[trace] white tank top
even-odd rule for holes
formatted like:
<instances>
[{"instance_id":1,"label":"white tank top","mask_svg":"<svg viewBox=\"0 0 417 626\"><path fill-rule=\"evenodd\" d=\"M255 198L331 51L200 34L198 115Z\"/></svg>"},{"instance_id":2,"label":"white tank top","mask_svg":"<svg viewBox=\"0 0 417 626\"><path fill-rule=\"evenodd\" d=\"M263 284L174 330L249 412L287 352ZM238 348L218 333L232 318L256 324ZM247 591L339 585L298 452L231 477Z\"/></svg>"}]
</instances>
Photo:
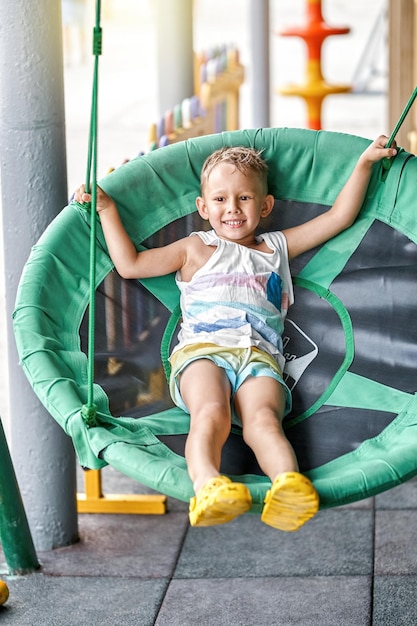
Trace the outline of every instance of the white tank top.
<instances>
[{"instance_id":1,"label":"white tank top","mask_svg":"<svg viewBox=\"0 0 417 626\"><path fill-rule=\"evenodd\" d=\"M186 345L200 343L210 343L225 347L246 347L255 346L265 351L275 358L282 371L285 363L282 353L282 337L285 317L289 307L293 302L293 289L289 266L286 239L281 232L266 233L256 237L259 241L264 240L271 252L265 252L221 239L212 231L191 233L191 236L199 236L206 245L217 246L216 250L204 266L197 271L188 283L181 280L180 272L177 272L176 281L181 293L180 303L182 312L182 322L175 351Z\"/></svg>"}]
</instances>

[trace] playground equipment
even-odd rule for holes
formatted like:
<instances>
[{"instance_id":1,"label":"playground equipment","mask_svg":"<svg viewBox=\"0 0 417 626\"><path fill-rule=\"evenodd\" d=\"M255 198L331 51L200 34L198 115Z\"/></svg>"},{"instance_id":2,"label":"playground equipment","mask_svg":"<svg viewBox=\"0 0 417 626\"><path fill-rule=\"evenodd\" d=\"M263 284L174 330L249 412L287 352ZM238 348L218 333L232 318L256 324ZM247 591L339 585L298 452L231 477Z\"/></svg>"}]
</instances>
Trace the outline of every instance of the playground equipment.
<instances>
[{"instance_id":1,"label":"playground equipment","mask_svg":"<svg viewBox=\"0 0 417 626\"><path fill-rule=\"evenodd\" d=\"M307 47L307 60L305 80L304 84L290 84L277 89L280 94L287 96L298 96L304 99L307 107L307 128L318 130L322 128L321 114L323 99L329 95L346 93L351 90L351 86L340 84L341 85L330 84L323 78L321 63L321 57L322 45L326 38L330 36L347 34L351 30L347 27L337 27L328 25L323 18L321 0L306 0L306 21L304 25L299 27L292 27L279 32L279 35L287 37L294 36L302 38L305 42Z\"/></svg>"},{"instance_id":2,"label":"playground equipment","mask_svg":"<svg viewBox=\"0 0 417 626\"><path fill-rule=\"evenodd\" d=\"M239 90L244 80L244 67L240 64L238 50L234 47L223 46L210 51L195 55L194 69L195 95L185 99L171 111L167 111L164 117L156 124L151 125L149 135L149 145L151 150L194 137L221 132L225 130L237 130L239 126Z\"/></svg>"},{"instance_id":3,"label":"playground equipment","mask_svg":"<svg viewBox=\"0 0 417 626\"><path fill-rule=\"evenodd\" d=\"M315 482L322 508L336 506L371 496L397 485L417 474L416 440L417 406L415 375L417 321L415 317L417 265L417 233L413 204L417 158L401 149L388 168L382 163L375 168L361 215L354 225L315 253L301 256L292 266L297 295L285 329L286 376L294 397L293 410L286 423L287 434L295 449L303 472ZM71 202L52 223L33 250L21 280L14 317L16 340L22 365L36 393L61 426L71 436L81 464L98 470L108 464L153 489L186 501L193 493L182 450L189 425L188 415L148 393L148 402L112 414L111 384L96 379L90 406L89 361L80 348L79 328L90 296L88 262L91 238L96 248L94 290L113 269L100 227L85 208ZM130 161L99 182L116 201L127 231L137 247L161 245L200 226L193 202L199 191L199 171L207 155L223 145L246 145L261 149L270 167L269 190L278 200L279 229L316 215L331 205L368 140L354 136L297 129L265 129L223 133L181 142ZM113 356L120 365L119 372L126 375L126 364L131 366L130 374L147 390L150 364L159 358L155 346L162 344L161 370L176 325L179 295L172 275L160 278L129 282L136 305L136 319L143 322L132 349L120 354L97 354L97 359ZM250 457L237 428L226 445L222 471L247 484L253 497L253 511L260 511L269 482ZM104 305L97 302L98 318ZM272 222L267 229L276 229L278 225Z\"/></svg>"},{"instance_id":4,"label":"playground equipment","mask_svg":"<svg viewBox=\"0 0 417 626\"><path fill-rule=\"evenodd\" d=\"M324 509L371 496L417 475L416 441L417 405L415 390L416 335L416 292L413 288L417 275L417 230L413 207L417 158L400 149L395 159L375 167L360 218L349 229L319 249L297 259L291 266L297 293L285 333L286 377L294 395L293 411L285 425L303 471L314 481ZM193 492L182 451L190 423L186 413L166 405L164 396L154 396L154 370L162 372L178 319L178 293L173 276L129 282L121 292L121 311L131 342L121 355L109 350L104 315L104 351L94 340L94 322L105 308L106 293L96 302L96 290L114 269L95 212L96 174L96 133L92 131L92 211L71 202L50 225L30 255L19 286L14 317L15 336L22 366L36 393L67 434L71 436L81 465L98 470L109 464L134 479L168 495L188 501ZM194 203L199 191L199 173L206 156L223 145L246 145L261 150L269 166L269 190L277 199L279 225L272 222L266 228L281 229L314 216L331 206L358 157L370 141L360 137L296 129L263 129L216 134L182 141L128 162L99 183L116 200L124 224L136 247L161 245L201 227ZM235 430L226 446L222 471L246 483L251 491L254 511L260 511L270 481L262 475L245 447L239 430ZM113 396L117 374L135 379L132 405L119 410ZM79 331L88 305L88 344L85 355ZM107 363L105 376L94 379L94 365L102 359ZM126 300L136 303L126 315ZM96 123L93 98L92 127ZM155 351L160 343L162 358Z\"/></svg>"}]
</instances>

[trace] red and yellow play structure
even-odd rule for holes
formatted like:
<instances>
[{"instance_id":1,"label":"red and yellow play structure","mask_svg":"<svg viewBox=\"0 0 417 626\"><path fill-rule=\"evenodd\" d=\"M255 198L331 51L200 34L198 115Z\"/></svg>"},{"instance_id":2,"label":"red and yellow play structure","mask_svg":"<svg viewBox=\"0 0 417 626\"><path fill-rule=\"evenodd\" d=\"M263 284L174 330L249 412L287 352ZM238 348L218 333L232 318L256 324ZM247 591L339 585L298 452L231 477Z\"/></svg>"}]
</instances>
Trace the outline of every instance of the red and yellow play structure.
<instances>
[{"instance_id":1,"label":"red and yellow play structure","mask_svg":"<svg viewBox=\"0 0 417 626\"><path fill-rule=\"evenodd\" d=\"M304 25L287 28L277 34L281 36L302 38L305 42L307 47L307 60L305 82L301 84L288 84L278 89L279 93L286 96L298 96L303 98L307 106L307 125L309 129L321 130L321 110L325 96L350 92L351 86L342 84L338 85L330 84L325 80L322 73L321 58L322 44L328 36L349 34L350 29L344 26L340 27L330 26L323 20L321 0L306 0L306 20Z\"/></svg>"}]
</instances>

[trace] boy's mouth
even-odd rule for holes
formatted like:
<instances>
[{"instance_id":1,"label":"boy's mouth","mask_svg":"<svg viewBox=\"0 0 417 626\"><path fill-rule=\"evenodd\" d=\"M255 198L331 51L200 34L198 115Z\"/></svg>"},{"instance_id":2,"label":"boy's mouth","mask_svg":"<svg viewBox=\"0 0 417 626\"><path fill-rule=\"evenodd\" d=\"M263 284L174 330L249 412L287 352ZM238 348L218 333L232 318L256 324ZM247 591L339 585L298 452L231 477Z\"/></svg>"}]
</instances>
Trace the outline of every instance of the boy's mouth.
<instances>
[{"instance_id":1,"label":"boy's mouth","mask_svg":"<svg viewBox=\"0 0 417 626\"><path fill-rule=\"evenodd\" d=\"M242 220L226 220L228 221L224 221L224 224L230 227L236 227L240 226L245 222Z\"/></svg>"}]
</instances>

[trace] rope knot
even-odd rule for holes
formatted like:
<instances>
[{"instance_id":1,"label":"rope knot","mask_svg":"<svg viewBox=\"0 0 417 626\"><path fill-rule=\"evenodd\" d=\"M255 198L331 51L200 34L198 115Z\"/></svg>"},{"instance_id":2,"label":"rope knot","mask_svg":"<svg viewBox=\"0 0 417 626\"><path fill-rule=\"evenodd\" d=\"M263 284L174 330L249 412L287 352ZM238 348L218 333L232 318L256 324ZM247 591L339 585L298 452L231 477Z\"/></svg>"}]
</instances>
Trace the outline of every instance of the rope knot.
<instances>
[{"instance_id":1,"label":"rope knot","mask_svg":"<svg viewBox=\"0 0 417 626\"><path fill-rule=\"evenodd\" d=\"M72 205L73 204L80 209L87 212L87 213L91 213L92 202L83 202L81 203L74 200L71 200Z\"/></svg>"},{"instance_id":2,"label":"rope knot","mask_svg":"<svg viewBox=\"0 0 417 626\"><path fill-rule=\"evenodd\" d=\"M85 423L88 428L94 427L98 425L96 417L97 417L97 408L94 404L89 406L87 405L83 405L81 411L81 415Z\"/></svg>"}]
</instances>

